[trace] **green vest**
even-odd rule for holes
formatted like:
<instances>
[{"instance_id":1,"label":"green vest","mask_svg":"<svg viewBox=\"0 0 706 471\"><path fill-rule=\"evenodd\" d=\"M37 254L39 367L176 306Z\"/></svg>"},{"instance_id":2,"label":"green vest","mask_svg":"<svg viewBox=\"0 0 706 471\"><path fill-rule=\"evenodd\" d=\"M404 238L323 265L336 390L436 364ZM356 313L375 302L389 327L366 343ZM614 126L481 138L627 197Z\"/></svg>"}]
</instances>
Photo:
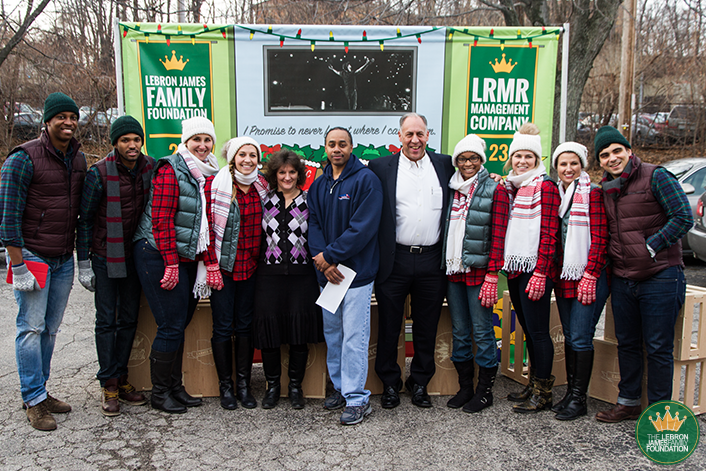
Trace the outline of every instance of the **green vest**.
<instances>
[{"instance_id":1,"label":"green vest","mask_svg":"<svg viewBox=\"0 0 706 471\"><path fill-rule=\"evenodd\" d=\"M489 178L489 173L485 168L481 168L478 175L478 179L466 217L466 227L462 252L462 262L465 267L479 268L488 267L491 242L492 227L491 229L493 196L498 184L493 179ZM450 218L452 206L451 202L448 206L444 235L444 246L442 262L442 268L445 268L446 253ZM452 202L455 191L451 195Z\"/></svg>"},{"instance_id":2,"label":"green vest","mask_svg":"<svg viewBox=\"0 0 706 471\"><path fill-rule=\"evenodd\" d=\"M196 251L202 212L201 205L201 199L199 194L198 183L192 176L185 162L181 156L177 154L158 159L154 172L155 176L159 168L167 163L171 165L175 172L179 188L179 194L176 213L174 219L176 234L176 245L179 256L192 260L196 259ZM135 241L146 238L152 247L157 247L152 230L152 206L154 187L152 184L150 191L150 196L133 240Z\"/></svg>"}]
</instances>

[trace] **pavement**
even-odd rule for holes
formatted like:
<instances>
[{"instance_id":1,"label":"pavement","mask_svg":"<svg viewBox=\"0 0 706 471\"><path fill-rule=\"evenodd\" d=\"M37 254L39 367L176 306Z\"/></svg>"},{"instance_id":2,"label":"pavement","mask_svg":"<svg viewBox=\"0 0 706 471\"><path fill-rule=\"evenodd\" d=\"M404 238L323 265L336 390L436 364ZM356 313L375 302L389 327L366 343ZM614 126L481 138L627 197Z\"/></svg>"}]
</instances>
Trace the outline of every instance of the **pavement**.
<instances>
[{"instance_id":1,"label":"pavement","mask_svg":"<svg viewBox=\"0 0 706 471\"><path fill-rule=\"evenodd\" d=\"M379 396L372 396L373 412L361 425L346 427L339 425L340 411L325 411L321 399L309 399L304 410L292 410L285 397L273 410L253 409L222 410L218 398L206 398L203 405L180 415L171 415L143 406L122 405L122 415L110 419L100 413L100 388L95 376L98 369L93 336L94 313L92 296L75 281L56 346L48 388L51 394L72 404L72 413L55 415L59 429L44 433L31 428L22 409L14 353L14 322L17 310L10 285L0 282L0 330L7 333L0 337L0 415L0 470L207 470L216 469L273 470L442 470L501 470L514 469L585 470L589 469L650 470L665 469L642 455L635 440L635 420L612 425L596 422L594 415L610 405L590 398L588 416L569 422L558 422L550 411L527 415L513 413L505 396L521 387L510 379L499 376L494 389L495 404L478 414L468 414L445 407L448 397L432 397L433 409L421 409L412 405L408 394L402 394L402 404L394 410L382 410ZM706 468L706 444L700 443L688 460L668 469L699 470ZM260 364L255 366L252 383L258 402L264 394L265 382ZM563 397L564 386L555 389L555 398ZM699 418L703 442L706 419ZM699 264L691 269L703 274L706 267ZM7 271L2 265L0 275L4 279Z\"/></svg>"}]
</instances>

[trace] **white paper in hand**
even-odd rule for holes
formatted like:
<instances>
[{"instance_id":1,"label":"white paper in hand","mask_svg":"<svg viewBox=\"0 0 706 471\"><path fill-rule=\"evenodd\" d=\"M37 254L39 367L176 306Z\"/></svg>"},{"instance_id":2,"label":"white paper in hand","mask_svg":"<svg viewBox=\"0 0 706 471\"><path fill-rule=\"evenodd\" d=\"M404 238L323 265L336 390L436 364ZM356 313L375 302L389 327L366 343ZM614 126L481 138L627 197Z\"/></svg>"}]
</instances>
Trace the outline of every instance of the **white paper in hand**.
<instances>
[{"instance_id":1,"label":"white paper in hand","mask_svg":"<svg viewBox=\"0 0 706 471\"><path fill-rule=\"evenodd\" d=\"M344 279L340 284L336 285L330 282L325 286L316 302L317 305L330 312L335 313L356 276L356 272L349 268L341 264L336 267L343 274Z\"/></svg>"}]
</instances>

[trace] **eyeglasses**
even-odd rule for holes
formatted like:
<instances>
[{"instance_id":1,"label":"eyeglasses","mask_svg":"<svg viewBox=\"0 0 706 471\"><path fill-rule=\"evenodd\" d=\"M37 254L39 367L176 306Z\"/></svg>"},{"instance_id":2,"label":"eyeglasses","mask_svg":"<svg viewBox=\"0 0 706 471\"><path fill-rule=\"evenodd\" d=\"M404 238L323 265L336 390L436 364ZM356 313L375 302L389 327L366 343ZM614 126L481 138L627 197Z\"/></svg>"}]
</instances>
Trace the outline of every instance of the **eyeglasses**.
<instances>
[{"instance_id":1,"label":"eyeglasses","mask_svg":"<svg viewBox=\"0 0 706 471\"><path fill-rule=\"evenodd\" d=\"M463 165L469 162L475 164L480 162L481 160L480 156L475 155L477 156L467 157L458 157L457 160L457 164L459 165Z\"/></svg>"}]
</instances>

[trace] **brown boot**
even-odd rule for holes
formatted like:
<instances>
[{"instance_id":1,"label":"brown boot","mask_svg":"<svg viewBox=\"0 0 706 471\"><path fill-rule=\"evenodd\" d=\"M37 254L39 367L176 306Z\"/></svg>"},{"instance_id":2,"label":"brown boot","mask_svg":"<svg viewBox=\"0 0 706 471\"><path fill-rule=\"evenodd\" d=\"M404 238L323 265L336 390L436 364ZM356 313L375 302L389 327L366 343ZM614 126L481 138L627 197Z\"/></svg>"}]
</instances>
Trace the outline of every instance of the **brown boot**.
<instances>
[{"instance_id":1,"label":"brown boot","mask_svg":"<svg viewBox=\"0 0 706 471\"><path fill-rule=\"evenodd\" d=\"M116 416L120 414L118 384L118 378L111 378L105 382L104 386L101 391L101 411L103 415L111 417Z\"/></svg>"},{"instance_id":2,"label":"brown boot","mask_svg":"<svg viewBox=\"0 0 706 471\"><path fill-rule=\"evenodd\" d=\"M527 400L531 395L535 380L535 369L530 366L529 373L528 383L522 391L508 394L507 399L513 402L523 402Z\"/></svg>"},{"instance_id":3,"label":"brown boot","mask_svg":"<svg viewBox=\"0 0 706 471\"><path fill-rule=\"evenodd\" d=\"M46 405L49 412L54 413L67 413L72 410L71 406L67 403L53 397L47 393Z\"/></svg>"},{"instance_id":4,"label":"brown boot","mask_svg":"<svg viewBox=\"0 0 706 471\"><path fill-rule=\"evenodd\" d=\"M534 385L531 396L524 402L513 406L514 412L525 413L536 412L547 409L550 409L552 405L552 387L556 377L552 376L550 378L546 379L535 378Z\"/></svg>"},{"instance_id":5,"label":"brown boot","mask_svg":"<svg viewBox=\"0 0 706 471\"><path fill-rule=\"evenodd\" d=\"M119 399L127 404L139 406L147 403L147 399L143 393L139 392L129 383L127 379L127 375L122 375L118 380L118 385Z\"/></svg>"},{"instance_id":6,"label":"brown boot","mask_svg":"<svg viewBox=\"0 0 706 471\"><path fill-rule=\"evenodd\" d=\"M26 407L26 412L28 420L33 428L43 431L49 431L54 430L58 427L56 421L47 407L47 399L34 406Z\"/></svg>"},{"instance_id":7,"label":"brown boot","mask_svg":"<svg viewBox=\"0 0 706 471\"><path fill-rule=\"evenodd\" d=\"M635 420L639 418L643 408L640 405L636 406L626 406L618 403L614 408L606 411L602 411L596 414L596 419L599 421L609 423L617 423L626 420Z\"/></svg>"}]
</instances>

